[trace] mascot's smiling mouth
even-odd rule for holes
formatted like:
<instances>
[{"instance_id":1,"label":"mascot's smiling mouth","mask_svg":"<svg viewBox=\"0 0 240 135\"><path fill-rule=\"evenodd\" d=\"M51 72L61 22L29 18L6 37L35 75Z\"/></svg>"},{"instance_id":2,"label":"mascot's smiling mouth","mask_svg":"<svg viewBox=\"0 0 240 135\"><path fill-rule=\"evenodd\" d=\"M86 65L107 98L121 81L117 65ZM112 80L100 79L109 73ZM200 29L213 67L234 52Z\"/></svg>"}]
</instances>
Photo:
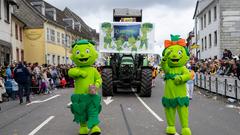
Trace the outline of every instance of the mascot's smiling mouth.
<instances>
[{"instance_id":1,"label":"mascot's smiling mouth","mask_svg":"<svg viewBox=\"0 0 240 135\"><path fill-rule=\"evenodd\" d=\"M178 59L171 59L172 62L178 62L180 60Z\"/></svg>"},{"instance_id":2,"label":"mascot's smiling mouth","mask_svg":"<svg viewBox=\"0 0 240 135\"><path fill-rule=\"evenodd\" d=\"M79 61L82 62L87 62L89 58L80 58Z\"/></svg>"}]
</instances>

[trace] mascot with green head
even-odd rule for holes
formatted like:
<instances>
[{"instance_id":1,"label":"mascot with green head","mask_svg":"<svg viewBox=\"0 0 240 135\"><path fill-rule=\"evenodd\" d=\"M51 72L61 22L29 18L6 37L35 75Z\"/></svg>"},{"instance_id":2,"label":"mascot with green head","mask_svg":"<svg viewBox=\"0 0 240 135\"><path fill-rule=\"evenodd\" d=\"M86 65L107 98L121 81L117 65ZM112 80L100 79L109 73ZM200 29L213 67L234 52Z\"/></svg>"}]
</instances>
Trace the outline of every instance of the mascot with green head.
<instances>
[{"instance_id":1,"label":"mascot with green head","mask_svg":"<svg viewBox=\"0 0 240 135\"><path fill-rule=\"evenodd\" d=\"M98 116L101 110L101 98L98 94L97 90L101 87L102 81L101 77L99 73L96 68L92 67L94 63L98 56L98 54L95 49L93 43L87 40L79 40L72 45L72 54L71 59L76 65L76 67L72 68L68 71L68 75L74 79L75 80L74 85L75 87L73 95L71 97L72 104L71 107L71 112L73 113L75 122L80 123L80 127L79 132L80 135L99 135L101 134L101 130L98 125L100 122Z\"/></svg>"},{"instance_id":2,"label":"mascot with green head","mask_svg":"<svg viewBox=\"0 0 240 135\"><path fill-rule=\"evenodd\" d=\"M184 39L181 39L179 35L173 36L175 35L171 35L171 41L169 40L165 40L165 48L162 55L163 57L161 63L162 68L165 74L164 80L165 80L164 96L162 98L162 103L165 109L165 113L167 121L167 125L166 132L168 134L175 134L176 132L175 124L176 110L178 113L182 128L181 135L191 135L191 131L189 127L188 126L188 114L189 98L187 97L186 82L191 79L191 75L189 71L185 66L187 62L189 59L189 53Z\"/></svg>"}]
</instances>

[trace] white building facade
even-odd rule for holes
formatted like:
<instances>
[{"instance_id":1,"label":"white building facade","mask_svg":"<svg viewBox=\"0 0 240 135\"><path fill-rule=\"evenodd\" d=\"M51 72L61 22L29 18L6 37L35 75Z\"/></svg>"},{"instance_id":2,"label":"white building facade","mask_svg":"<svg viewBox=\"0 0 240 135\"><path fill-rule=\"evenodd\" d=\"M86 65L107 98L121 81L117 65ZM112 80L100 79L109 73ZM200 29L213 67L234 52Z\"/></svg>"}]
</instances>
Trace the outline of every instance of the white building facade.
<instances>
[{"instance_id":1,"label":"white building facade","mask_svg":"<svg viewBox=\"0 0 240 135\"><path fill-rule=\"evenodd\" d=\"M3 65L5 63L10 63L12 58L12 54L11 49L12 51L11 38L11 15L13 12L13 5L16 5L16 2L13 0L0 0L0 64Z\"/></svg>"},{"instance_id":2,"label":"white building facade","mask_svg":"<svg viewBox=\"0 0 240 135\"><path fill-rule=\"evenodd\" d=\"M12 14L11 31L11 35L12 51L12 62L15 62L24 61L24 49L23 40L24 40L23 36L24 32L23 34L24 26L25 24L15 16L13 15Z\"/></svg>"},{"instance_id":3,"label":"white building facade","mask_svg":"<svg viewBox=\"0 0 240 135\"><path fill-rule=\"evenodd\" d=\"M201 45L197 50L196 48L196 53L197 57L201 59L212 58L222 58L222 54L224 49L231 50L234 55L240 55L240 0L199 0L197 3L194 15L195 23L194 34L195 32L195 40L194 38L196 44Z\"/></svg>"}]
</instances>

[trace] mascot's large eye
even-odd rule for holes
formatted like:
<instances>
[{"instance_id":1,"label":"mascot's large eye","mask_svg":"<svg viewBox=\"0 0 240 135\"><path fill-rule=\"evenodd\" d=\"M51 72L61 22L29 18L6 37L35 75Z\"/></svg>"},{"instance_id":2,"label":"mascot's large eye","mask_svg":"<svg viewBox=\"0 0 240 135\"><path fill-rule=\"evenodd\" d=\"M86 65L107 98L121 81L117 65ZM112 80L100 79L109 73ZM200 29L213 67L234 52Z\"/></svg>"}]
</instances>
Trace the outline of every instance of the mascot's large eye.
<instances>
[{"instance_id":1,"label":"mascot's large eye","mask_svg":"<svg viewBox=\"0 0 240 135\"><path fill-rule=\"evenodd\" d=\"M77 55L81 53L80 52L78 49L76 52Z\"/></svg>"},{"instance_id":2,"label":"mascot's large eye","mask_svg":"<svg viewBox=\"0 0 240 135\"><path fill-rule=\"evenodd\" d=\"M179 50L178 53L180 56L182 54L182 50Z\"/></svg>"},{"instance_id":3,"label":"mascot's large eye","mask_svg":"<svg viewBox=\"0 0 240 135\"><path fill-rule=\"evenodd\" d=\"M90 53L90 50L88 49L86 49L86 53Z\"/></svg>"}]
</instances>

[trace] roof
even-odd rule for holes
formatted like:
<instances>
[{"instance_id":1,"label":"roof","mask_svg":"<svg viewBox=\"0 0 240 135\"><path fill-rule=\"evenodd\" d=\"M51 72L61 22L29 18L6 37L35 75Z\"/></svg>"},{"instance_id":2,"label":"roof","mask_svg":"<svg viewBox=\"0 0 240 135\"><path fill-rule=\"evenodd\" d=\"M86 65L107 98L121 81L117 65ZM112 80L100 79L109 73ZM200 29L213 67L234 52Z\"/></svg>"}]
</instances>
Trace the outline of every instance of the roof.
<instances>
[{"instance_id":1,"label":"roof","mask_svg":"<svg viewBox=\"0 0 240 135\"><path fill-rule=\"evenodd\" d=\"M14 10L14 16L15 16L25 24L27 28L43 28L45 20L52 24L67 30L68 31L79 36L83 38L90 39L91 39L93 38L91 37L96 35L96 31L91 28L76 14L69 9L67 8L64 9L64 11L61 10L48 3L43 0L17 0L17 3L19 7L18 9ZM32 2L36 2L43 3L45 8L45 12L46 12L46 9L53 9L55 12L56 10L56 20L54 20L54 18L45 13L45 15L44 15L31 4ZM82 28L81 31L80 31L76 29L69 28L67 23L64 20L64 18L73 18L76 24L76 22L79 22L80 23Z\"/></svg>"},{"instance_id":2,"label":"roof","mask_svg":"<svg viewBox=\"0 0 240 135\"><path fill-rule=\"evenodd\" d=\"M194 17L196 17L203 13L212 3L216 1L217 0L198 0L196 6L195 10Z\"/></svg>"},{"instance_id":3,"label":"roof","mask_svg":"<svg viewBox=\"0 0 240 135\"><path fill-rule=\"evenodd\" d=\"M45 20L46 20L46 18L38 12L27 2L25 1L27 0L18 0L17 2L16 0L18 7L18 8L14 10L14 13L13 14L20 20L26 24L27 28L42 28Z\"/></svg>"},{"instance_id":4,"label":"roof","mask_svg":"<svg viewBox=\"0 0 240 135\"><path fill-rule=\"evenodd\" d=\"M13 14L12 13L12 17L13 17L25 26L26 26L25 22L23 22L20 18Z\"/></svg>"},{"instance_id":5,"label":"roof","mask_svg":"<svg viewBox=\"0 0 240 135\"><path fill-rule=\"evenodd\" d=\"M197 14L197 12L199 1L199 0L197 0L197 1L194 13L193 18L194 20Z\"/></svg>"},{"instance_id":6,"label":"roof","mask_svg":"<svg viewBox=\"0 0 240 135\"><path fill-rule=\"evenodd\" d=\"M91 32L92 30L93 29L89 27L82 19L82 18L77 15L72 11L68 8L66 7L63 12L64 12L67 17L73 18L75 22L79 22L82 26L85 31L87 32Z\"/></svg>"},{"instance_id":7,"label":"roof","mask_svg":"<svg viewBox=\"0 0 240 135\"><path fill-rule=\"evenodd\" d=\"M90 38L95 35L91 35L94 34L92 33L97 31L95 31L84 22L81 17L80 17L68 8L66 7L63 11L66 17L71 18L73 18L75 22L79 22L81 25L81 34L84 34L82 35L81 36L88 39L92 39Z\"/></svg>"},{"instance_id":8,"label":"roof","mask_svg":"<svg viewBox=\"0 0 240 135\"><path fill-rule=\"evenodd\" d=\"M48 3L43 0L25 0L30 4L33 2L44 2L45 8L45 10L51 8L52 8L56 10L56 20L55 20L51 17L45 14L45 16L43 15L42 14L41 12L36 9L34 10L37 12L42 15L43 17L44 16L45 19L49 21L48 22L63 28L68 25L63 21L63 19L65 16L63 12L59 9Z\"/></svg>"}]
</instances>

